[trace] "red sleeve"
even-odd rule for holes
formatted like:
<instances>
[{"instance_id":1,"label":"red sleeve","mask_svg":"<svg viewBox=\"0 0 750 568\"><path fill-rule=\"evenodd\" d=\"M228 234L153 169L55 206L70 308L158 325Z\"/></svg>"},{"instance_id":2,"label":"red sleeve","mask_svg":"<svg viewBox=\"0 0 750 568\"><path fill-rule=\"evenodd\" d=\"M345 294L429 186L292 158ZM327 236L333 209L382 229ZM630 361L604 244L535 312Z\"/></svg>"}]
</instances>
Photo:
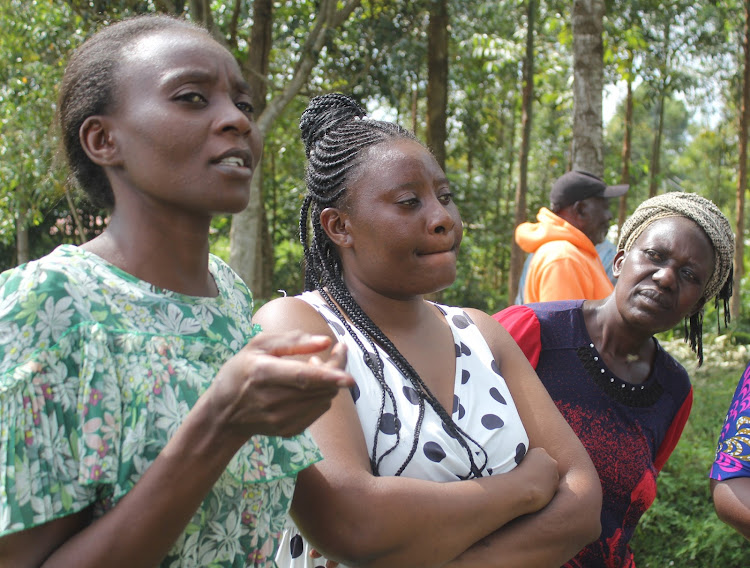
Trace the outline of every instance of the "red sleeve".
<instances>
[{"instance_id":1,"label":"red sleeve","mask_svg":"<svg viewBox=\"0 0 750 568\"><path fill-rule=\"evenodd\" d=\"M677 413L660 447L657 452L654 464L657 471L661 471L679 440L691 410L693 399L693 390L691 385L690 390L681 407Z\"/></svg>"},{"instance_id":2,"label":"red sleeve","mask_svg":"<svg viewBox=\"0 0 750 568\"><path fill-rule=\"evenodd\" d=\"M536 315L533 310L524 305L513 305L491 316L503 325L519 346L533 367L536 368L538 363L541 351L540 325Z\"/></svg>"}]
</instances>

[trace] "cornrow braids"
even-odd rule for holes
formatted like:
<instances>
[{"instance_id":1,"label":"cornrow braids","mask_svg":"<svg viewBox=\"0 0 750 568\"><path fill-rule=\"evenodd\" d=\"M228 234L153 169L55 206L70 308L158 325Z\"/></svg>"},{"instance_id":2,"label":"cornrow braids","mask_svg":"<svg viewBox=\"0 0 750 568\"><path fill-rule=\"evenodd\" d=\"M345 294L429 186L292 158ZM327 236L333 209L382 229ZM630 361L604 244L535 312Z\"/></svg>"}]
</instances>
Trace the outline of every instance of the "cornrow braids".
<instances>
[{"instance_id":1,"label":"cornrow braids","mask_svg":"<svg viewBox=\"0 0 750 568\"><path fill-rule=\"evenodd\" d=\"M721 322L719 318L720 302L723 309L724 326L728 325L730 321L729 300L732 294L733 275L734 237L729 221L715 204L709 200L694 193L670 192L649 199L640 204L623 225L617 248L626 252L630 250L637 239L648 226L658 219L677 216L688 218L697 224L708 237L714 250L715 267L703 293L706 303L714 297L717 310L717 328L721 330ZM703 323L703 309L685 318L684 325L685 339L697 355L698 365L702 365L703 359L702 329Z\"/></svg>"},{"instance_id":2,"label":"cornrow braids","mask_svg":"<svg viewBox=\"0 0 750 568\"><path fill-rule=\"evenodd\" d=\"M341 261L335 248L320 224L320 214L324 208L341 204L346 198L346 187L361 164L367 149L387 141L403 139L418 141L413 134L395 123L368 119L364 110L351 98L341 94L330 94L312 98L300 121L300 129L308 162L306 176L307 194L301 206L299 227L305 262L305 290L317 290L354 339L366 357L366 362L382 389L382 395L377 427L378 432L388 400L393 407L394 419L398 422L398 412L395 397L385 380L383 362L378 352L379 345L418 393L419 416L415 429L414 441L407 457L395 474L401 475L416 452L426 407L430 406L441 419L446 428L465 450L469 458L470 471L466 478L481 477L486 469L488 457L484 449L458 426L432 393L416 371L392 342L361 308L351 295L343 280ZM379 475L381 462L400 444L400 434L397 430L395 443L379 453L377 434L369 457L373 475ZM361 332L369 344L369 350L353 331L349 322ZM483 457L483 463L477 464L474 457L475 451Z\"/></svg>"}]
</instances>

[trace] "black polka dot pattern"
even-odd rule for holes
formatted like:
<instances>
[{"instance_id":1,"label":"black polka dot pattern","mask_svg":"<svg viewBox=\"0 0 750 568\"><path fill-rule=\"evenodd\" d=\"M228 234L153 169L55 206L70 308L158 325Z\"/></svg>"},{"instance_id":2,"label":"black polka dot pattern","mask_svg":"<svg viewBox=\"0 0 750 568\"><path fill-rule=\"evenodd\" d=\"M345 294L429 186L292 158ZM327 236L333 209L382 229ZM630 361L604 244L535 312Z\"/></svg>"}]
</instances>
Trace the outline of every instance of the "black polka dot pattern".
<instances>
[{"instance_id":1,"label":"black polka dot pattern","mask_svg":"<svg viewBox=\"0 0 750 568\"><path fill-rule=\"evenodd\" d=\"M515 462L516 464L520 464L527 452L527 448L525 444L521 443L520 442L516 448L515 458Z\"/></svg>"},{"instance_id":2,"label":"black polka dot pattern","mask_svg":"<svg viewBox=\"0 0 750 568\"><path fill-rule=\"evenodd\" d=\"M452 321L454 325L460 329L466 329L470 324L470 322L464 314L460 314L462 315L457 315L452 317Z\"/></svg>"},{"instance_id":3,"label":"black polka dot pattern","mask_svg":"<svg viewBox=\"0 0 750 568\"><path fill-rule=\"evenodd\" d=\"M492 414L487 414L481 417L481 421L482 425L489 430L501 429L504 425L504 421L499 416Z\"/></svg>"},{"instance_id":4,"label":"black polka dot pattern","mask_svg":"<svg viewBox=\"0 0 750 568\"><path fill-rule=\"evenodd\" d=\"M400 420L396 418L394 414L390 413L385 413L382 417L380 425L380 431L385 434L389 435L393 435L397 433L400 427Z\"/></svg>"},{"instance_id":5,"label":"black polka dot pattern","mask_svg":"<svg viewBox=\"0 0 750 568\"><path fill-rule=\"evenodd\" d=\"M453 399L449 411L455 426L447 426L428 404L420 405L420 397L414 386L403 377L388 356L378 348L385 380L391 392L385 393L369 368L377 359L374 355L362 352L347 329L341 339L349 349L347 368L357 380L357 385L350 389L362 427L368 454L372 452L376 438L378 457L385 455L379 465L380 475L394 475L407 459L413 446L417 421L422 421L416 450L401 475L441 482L467 479L472 475L467 451L459 442L453 428L463 432L475 464L483 469L481 475L501 474L520 464L527 452L528 438L522 426L512 397L490 350L477 327L465 311L458 308L437 306L450 327L454 339L455 369L453 380ZM309 544L305 543L301 556L276 562L280 568L302 568L314 564L324 566L323 558L310 562ZM329 319L336 319L316 294L306 293L301 296ZM435 380L449 380L451 370L446 370L448 376L427 381L431 391ZM337 320L329 323L334 333L343 327ZM282 547L280 554L291 552L294 545L288 540L289 546ZM369 348L368 340L360 334L360 341Z\"/></svg>"},{"instance_id":6,"label":"black polka dot pattern","mask_svg":"<svg viewBox=\"0 0 750 568\"><path fill-rule=\"evenodd\" d=\"M292 558L299 558L302 554L304 549L302 536L296 534L290 541L290 553Z\"/></svg>"},{"instance_id":7,"label":"black polka dot pattern","mask_svg":"<svg viewBox=\"0 0 750 568\"><path fill-rule=\"evenodd\" d=\"M338 322L334 320L326 318L326 321L331 328L337 336L343 337L345 334L345 328Z\"/></svg>"},{"instance_id":8,"label":"black polka dot pattern","mask_svg":"<svg viewBox=\"0 0 750 568\"><path fill-rule=\"evenodd\" d=\"M354 403L356 403L360 397L360 391L359 387L356 383L349 389Z\"/></svg>"},{"instance_id":9,"label":"black polka dot pattern","mask_svg":"<svg viewBox=\"0 0 750 568\"><path fill-rule=\"evenodd\" d=\"M466 412L465 408L460 404L460 398L456 395L454 395L454 399L453 403L452 414L458 414L458 420L461 420L464 416Z\"/></svg>"},{"instance_id":10,"label":"black polka dot pattern","mask_svg":"<svg viewBox=\"0 0 750 568\"><path fill-rule=\"evenodd\" d=\"M456 437L455 435L448 426L444 423L442 423L442 425L443 429L448 436L455 439Z\"/></svg>"},{"instance_id":11,"label":"black polka dot pattern","mask_svg":"<svg viewBox=\"0 0 750 568\"><path fill-rule=\"evenodd\" d=\"M495 400L504 405L508 405L504 397L503 396L496 387L494 387L490 389L490 396Z\"/></svg>"},{"instance_id":12,"label":"black polka dot pattern","mask_svg":"<svg viewBox=\"0 0 750 568\"><path fill-rule=\"evenodd\" d=\"M403 386L403 393L406 398L411 404L415 405L419 405L419 395L414 388L407 386Z\"/></svg>"},{"instance_id":13,"label":"black polka dot pattern","mask_svg":"<svg viewBox=\"0 0 750 568\"><path fill-rule=\"evenodd\" d=\"M436 442L427 442L424 446L424 453L427 458L431 461L437 463L441 462L446 456L446 454L442 447Z\"/></svg>"}]
</instances>

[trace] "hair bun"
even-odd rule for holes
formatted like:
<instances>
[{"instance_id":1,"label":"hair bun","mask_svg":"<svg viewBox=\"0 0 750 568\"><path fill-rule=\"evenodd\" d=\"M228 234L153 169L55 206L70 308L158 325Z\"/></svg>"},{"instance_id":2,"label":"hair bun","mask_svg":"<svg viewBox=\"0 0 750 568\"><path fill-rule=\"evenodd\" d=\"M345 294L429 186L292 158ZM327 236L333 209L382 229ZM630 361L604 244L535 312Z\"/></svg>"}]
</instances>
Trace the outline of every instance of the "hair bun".
<instances>
[{"instance_id":1,"label":"hair bun","mask_svg":"<svg viewBox=\"0 0 750 568\"><path fill-rule=\"evenodd\" d=\"M328 133L343 123L367 116L366 112L358 103L348 96L337 93L333 93L315 97L311 99L306 109L301 116L299 123L302 139L305 145L305 153L308 158L314 145Z\"/></svg>"}]
</instances>

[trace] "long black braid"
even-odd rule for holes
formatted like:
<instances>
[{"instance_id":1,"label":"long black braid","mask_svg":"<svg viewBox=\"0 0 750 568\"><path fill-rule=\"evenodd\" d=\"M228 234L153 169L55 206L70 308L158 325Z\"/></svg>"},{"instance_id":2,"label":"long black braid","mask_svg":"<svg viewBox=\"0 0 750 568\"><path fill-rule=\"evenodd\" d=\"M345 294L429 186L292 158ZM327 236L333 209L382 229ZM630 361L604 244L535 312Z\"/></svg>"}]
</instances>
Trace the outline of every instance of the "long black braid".
<instances>
[{"instance_id":1,"label":"long black braid","mask_svg":"<svg viewBox=\"0 0 750 568\"><path fill-rule=\"evenodd\" d=\"M306 177L307 193L300 211L300 238L304 248L305 266L305 289L318 291L349 332L365 355L366 363L380 384L382 391L380 410L370 461L373 474L378 475L381 461L396 448L400 441L400 428L396 427L396 442L378 456L378 432L382 423L387 399L391 402L394 412L394 422L399 423L396 400L384 377L384 365L378 353L377 346L381 347L418 394L419 416L415 429L414 441L407 457L396 473L401 474L416 452L425 411L425 404L429 404L441 419L446 429L464 448L469 458L471 472L465 478L481 477L486 469L488 458L484 449L458 426L432 393L416 371L391 341L361 308L351 295L343 280L341 261L334 246L320 224L320 213L324 208L342 204L346 198L346 184L351 178L352 172L361 165L366 149L389 140L407 139L417 141L415 135L394 123L367 119L365 111L352 99L342 94L329 94L313 98L300 118L300 128L308 163ZM350 327L348 320L368 339L371 349L367 349ZM483 463L479 466L474 459L475 448L483 457ZM313 231L308 231L308 221Z\"/></svg>"}]
</instances>

